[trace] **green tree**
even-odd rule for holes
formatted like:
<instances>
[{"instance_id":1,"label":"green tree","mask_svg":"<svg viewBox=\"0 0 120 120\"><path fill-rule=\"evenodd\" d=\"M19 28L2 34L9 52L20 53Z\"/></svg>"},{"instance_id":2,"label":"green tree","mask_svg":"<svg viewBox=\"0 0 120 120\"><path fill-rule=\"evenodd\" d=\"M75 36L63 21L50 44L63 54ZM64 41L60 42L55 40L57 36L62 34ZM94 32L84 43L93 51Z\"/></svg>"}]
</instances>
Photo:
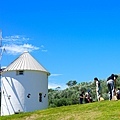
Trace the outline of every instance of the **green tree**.
<instances>
[{"instance_id":1,"label":"green tree","mask_svg":"<svg viewBox=\"0 0 120 120\"><path fill-rule=\"evenodd\" d=\"M68 81L69 82L65 84L69 87L71 87L77 84L77 81L75 80L72 80Z\"/></svg>"}]
</instances>

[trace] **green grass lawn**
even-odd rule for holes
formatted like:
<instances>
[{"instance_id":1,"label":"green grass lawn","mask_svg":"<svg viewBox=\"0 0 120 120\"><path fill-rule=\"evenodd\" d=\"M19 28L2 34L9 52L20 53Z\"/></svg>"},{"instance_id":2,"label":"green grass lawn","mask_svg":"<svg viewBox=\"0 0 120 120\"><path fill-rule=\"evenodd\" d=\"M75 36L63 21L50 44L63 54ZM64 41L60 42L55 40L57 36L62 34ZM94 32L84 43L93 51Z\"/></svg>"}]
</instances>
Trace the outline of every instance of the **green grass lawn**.
<instances>
[{"instance_id":1,"label":"green grass lawn","mask_svg":"<svg viewBox=\"0 0 120 120\"><path fill-rule=\"evenodd\" d=\"M2 116L1 115L0 120L120 120L120 101L100 101L102 102L97 102L85 104L80 105L82 104L67 106L59 107L55 108L51 108L44 110L37 111L25 113L18 114L14 115L6 116Z\"/></svg>"}]
</instances>

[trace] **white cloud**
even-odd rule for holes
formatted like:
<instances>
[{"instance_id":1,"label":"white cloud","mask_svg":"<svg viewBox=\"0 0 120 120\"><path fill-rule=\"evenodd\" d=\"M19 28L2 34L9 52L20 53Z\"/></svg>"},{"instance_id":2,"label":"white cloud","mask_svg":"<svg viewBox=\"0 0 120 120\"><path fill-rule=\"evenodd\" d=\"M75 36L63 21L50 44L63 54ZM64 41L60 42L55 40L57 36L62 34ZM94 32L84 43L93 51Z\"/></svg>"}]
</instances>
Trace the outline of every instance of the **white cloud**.
<instances>
[{"instance_id":1,"label":"white cloud","mask_svg":"<svg viewBox=\"0 0 120 120\"><path fill-rule=\"evenodd\" d=\"M2 39L4 43L11 44L11 43L14 44L23 44L21 43L26 42L30 39L26 37L21 35L15 35L13 36L7 36L3 38Z\"/></svg>"},{"instance_id":2,"label":"white cloud","mask_svg":"<svg viewBox=\"0 0 120 120\"><path fill-rule=\"evenodd\" d=\"M52 82L53 83L49 82L51 83L48 83L48 88L51 89L49 88L53 89L57 89L55 88L60 87L61 90L68 88L67 87L65 84L61 83L60 84ZM49 78L50 81L57 81L57 79L56 78L63 75L64 74L51 74Z\"/></svg>"},{"instance_id":3,"label":"white cloud","mask_svg":"<svg viewBox=\"0 0 120 120\"><path fill-rule=\"evenodd\" d=\"M64 74L51 74L50 77L55 77L63 75Z\"/></svg>"},{"instance_id":4,"label":"white cloud","mask_svg":"<svg viewBox=\"0 0 120 120\"><path fill-rule=\"evenodd\" d=\"M24 52L24 51L28 51L31 52L35 50L39 50L39 49L43 52L47 52L47 51L44 46L45 45L42 45L39 47L33 45L28 43L28 42L30 39L29 38L22 35L15 35L13 36L7 36L3 38L2 37L3 45L3 49L7 50L6 51L6 53L13 55L20 54Z\"/></svg>"},{"instance_id":5,"label":"white cloud","mask_svg":"<svg viewBox=\"0 0 120 120\"><path fill-rule=\"evenodd\" d=\"M42 50L42 52L47 52L49 50Z\"/></svg>"},{"instance_id":6,"label":"white cloud","mask_svg":"<svg viewBox=\"0 0 120 120\"><path fill-rule=\"evenodd\" d=\"M62 87L60 85L53 83L49 83L48 86L49 90L50 88L53 89L54 89L58 87Z\"/></svg>"},{"instance_id":7,"label":"white cloud","mask_svg":"<svg viewBox=\"0 0 120 120\"><path fill-rule=\"evenodd\" d=\"M68 87L66 85L53 83L48 83L48 88L51 89L49 88L53 89L57 89L55 88L60 87L61 90L66 89Z\"/></svg>"},{"instance_id":8,"label":"white cloud","mask_svg":"<svg viewBox=\"0 0 120 120\"><path fill-rule=\"evenodd\" d=\"M9 54L15 55L21 53L25 52L23 51L27 51L31 52L35 50L38 50L39 48L34 46L30 44L16 45L18 44L12 44L10 45L4 45L3 48L5 48L6 52Z\"/></svg>"},{"instance_id":9,"label":"white cloud","mask_svg":"<svg viewBox=\"0 0 120 120\"><path fill-rule=\"evenodd\" d=\"M41 45L41 48L44 48L44 45Z\"/></svg>"},{"instance_id":10,"label":"white cloud","mask_svg":"<svg viewBox=\"0 0 120 120\"><path fill-rule=\"evenodd\" d=\"M41 45L40 48L42 52L46 52L49 51L45 49L44 45Z\"/></svg>"}]
</instances>

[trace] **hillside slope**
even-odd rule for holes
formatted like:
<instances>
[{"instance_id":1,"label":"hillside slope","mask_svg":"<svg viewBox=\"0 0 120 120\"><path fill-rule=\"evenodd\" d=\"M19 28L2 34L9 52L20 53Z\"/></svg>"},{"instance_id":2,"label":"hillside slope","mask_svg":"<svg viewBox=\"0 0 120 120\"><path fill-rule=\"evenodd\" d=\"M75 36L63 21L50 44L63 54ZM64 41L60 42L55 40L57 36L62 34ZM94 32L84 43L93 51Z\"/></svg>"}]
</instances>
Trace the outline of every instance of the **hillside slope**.
<instances>
[{"instance_id":1,"label":"hillside slope","mask_svg":"<svg viewBox=\"0 0 120 120\"><path fill-rule=\"evenodd\" d=\"M51 108L44 110L31 112L27 113L23 113L9 116L2 116L1 115L0 120L120 120L120 101L100 101L102 102L97 102L85 104L80 105L82 104L67 106L59 107L55 108Z\"/></svg>"}]
</instances>

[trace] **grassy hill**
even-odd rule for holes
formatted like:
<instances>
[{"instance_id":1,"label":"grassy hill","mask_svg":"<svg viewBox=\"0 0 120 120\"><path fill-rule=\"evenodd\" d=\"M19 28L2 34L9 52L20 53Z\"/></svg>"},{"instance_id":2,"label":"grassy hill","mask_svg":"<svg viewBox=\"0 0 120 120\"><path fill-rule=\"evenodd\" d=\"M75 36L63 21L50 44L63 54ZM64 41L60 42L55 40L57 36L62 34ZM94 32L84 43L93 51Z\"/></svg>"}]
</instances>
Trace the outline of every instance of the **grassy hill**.
<instances>
[{"instance_id":1,"label":"grassy hill","mask_svg":"<svg viewBox=\"0 0 120 120\"><path fill-rule=\"evenodd\" d=\"M0 120L120 120L120 101L100 101L102 102L97 102L85 104L80 105L82 104L67 106L59 107L55 108L51 108L44 110L31 112L27 113L23 113L14 115L6 116L2 116L1 115Z\"/></svg>"}]
</instances>

